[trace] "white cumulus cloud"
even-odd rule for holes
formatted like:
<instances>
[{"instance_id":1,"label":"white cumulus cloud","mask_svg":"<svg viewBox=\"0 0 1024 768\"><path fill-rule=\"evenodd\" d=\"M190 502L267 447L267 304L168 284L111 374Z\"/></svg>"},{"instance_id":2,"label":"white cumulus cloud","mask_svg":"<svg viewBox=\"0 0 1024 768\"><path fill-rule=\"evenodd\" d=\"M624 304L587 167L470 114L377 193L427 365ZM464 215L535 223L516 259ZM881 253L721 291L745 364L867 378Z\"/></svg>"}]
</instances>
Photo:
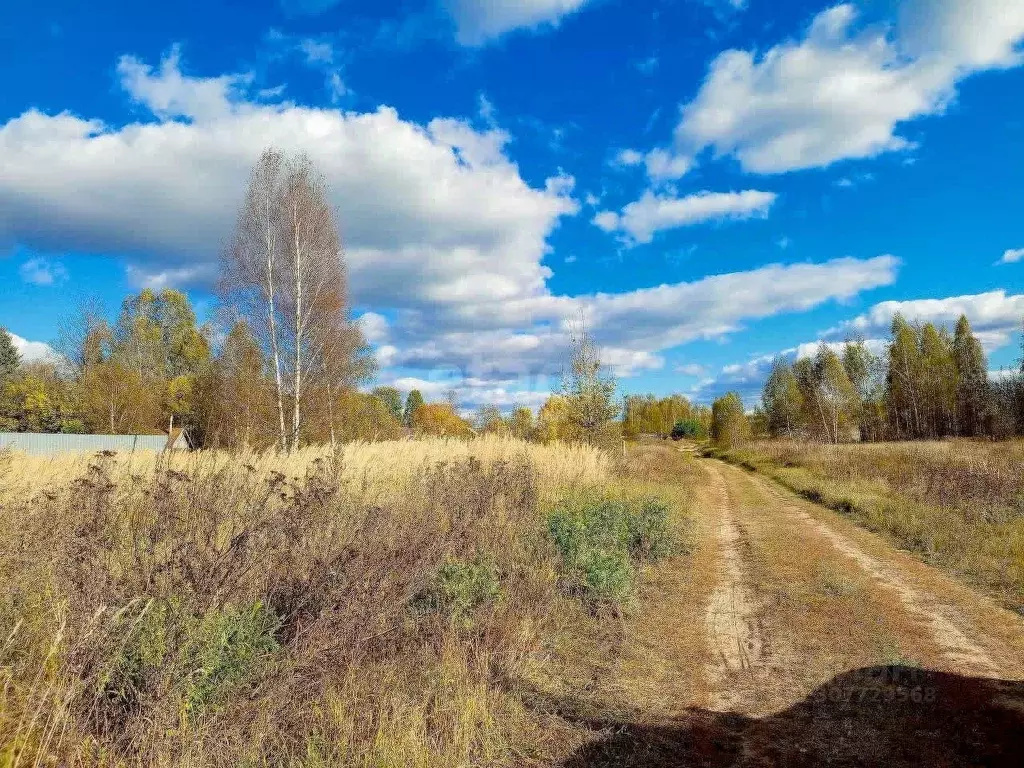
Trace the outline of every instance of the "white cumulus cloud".
<instances>
[{"instance_id":1,"label":"white cumulus cloud","mask_svg":"<svg viewBox=\"0 0 1024 768\"><path fill-rule=\"evenodd\" d=\"M562 216L577 211L563 176L544 189L530 188L502 152L507 136L495 131L479 133L458 120L437 119L424 126L405 121L390 107L364 114L283 104L267 105L244 101L225 86L241 77L189 78L179 71L173 53L157 71L133 61L121 69L127 91L160 119L114 127L67 113L48 115L32 109L0 126L0 240L17 242L40 251L74 250L126 256L139 282L201 281L212 276L219 251L230 234L250 168L267 145L308 152L323 172L340 215L356 295L366 303L386 305L504 300L541 292L549 271L540 264L547 237Z\"/></svg>"},{"instance_id":2,"label":"white cumulus cloud","mask_svg":"<svg viewBox=\"0 0 1024 768\"><path fill-rule=\"evenodd\" d=\"M19 268L19 274L24 281L28 283L43 286L49 286L65 282L68 278L68 272L61 262L41 257L34 257L25 261Z\"/></svg>"},{"instance_id":3,"label":"white cumulus cloud","mask_svg":"<svg viewBox=\"0 0 1024 768\"><path fill-rule=\"evenodd\" d=\"M579 10L590 0L443 0L443 4L455 22L457 39L462 45L479 46L515 29L534 29L544 26L557 24L562 18Z\"/></svg>"},{"instance_id":4,"label":"white cumulus cloud","mask_svg":"<svg viewBox=\"0 0 1024 768\"><path fill-rule=\"evenodd\" d=\"M640 199L625 206L620 214L610 211L603 211L593 218L593 223L605 232L624 232L633 243L650 243L657 232L711 221L733 220L765 217L777 198L775 193L753 190L737 192L716 192L704 191L682 198L669 195L661 195L649 190Z\"/></svg>"},{"instance_id":5,"label":"white cumulus cloud","mask_svg":"<svg viewBox=\"0 0 1024 768\"><path fill-rule=\"evenodd\" d=\"M211 284L220 250L229 238L252 164L267 145L308 152L324 175L339 215L356 305L383 367L417 375L453 370L474 389L548 391L550 385L522 386L522 381L559 374L575 320L583 313L609 364L621 375L664 366L663 351L683 343L734 332L748 320L807 309L893 282L899 262L891 256L782 265L617 294L555 295L550 291L549 238L561 219L579 211L572 178L559 172L537 187L528 184L505 152L509 136L497 128L480 131L461 119L441 118L422 124L404 120L388 106L366 114L249 99L246 74L199 78L182 73L176 51L155 69L133 59L122 59L122 85L147 118L118 127L69 113L48 114L32 109L0 125L0 242L25 247L43 256L57 252L105 254L124 259L132 281L153 286ZM702 220L761 215L775 198L771 193L748 192L661 199L611 215L616 226L641 235Z\"/></svg>"},{"instance_id":6,"label":"white cumulus cloud","mask_svg":"<svg viewBox=\"0 0 1024 768\"><path fill-rule=\"evenodd\" d=\"M893 319L898 312L910 322L931 323L952 329L961 315L966 315L976 335L989 352L1005 346L1024 321L1024 294L1008 295L1003 289L984 293L936 299L925 299L883 302L875 305L867 312L824 333L825 338L838 338L852 333L867 336L883 336L889 333Z\"/></svg>"},{"instance_id":7,"label":"white cumulus cloud","mask_svg":"<svg viewBox=\"0 0 1024 768\"><path fill-rule=\"evenodd\" d=\"M855 6L847 3L827 9L815 17L802 39L782 42L764 52L728 50L716 57L695 99L683 108L675 139L680 152L690 153L709 147L718 155L734 155L746 171L769 173L824 166L846 158L863 158L914 146L899 129L914 118L942 113L955 97L957 83L976 72L1015 66L1021 62L1019 46L1024 34L1024 4L1017 0L912 0L904 5L900 20L894 25L859 28Z\"/></svg>"},{"instance_id":8,"label":"white cumulus cloud","mask_svg":"<svg viewBox=\"0 0 1024 768\"><path fill-rule=\"evenodd\" d=\"M817 354L823 344L838 354L842 353L845 342L818 340L813 342L805 342L773 354L756 355L744 363L726 365L718 373L703 380L690 393L696 401L707 404L729 392L733 391L740 395L747 407L752 407L760 402L764 385L777 358L791 363L799 359L812 357ZM865 346L875 355L884 355L888 341L882 338L864 339Z\"/></svg>"},{"instance_id":9,"label":"white cumulus cloud","mask_svg":"<svg viewBox=\"0 0 1024 768\"><path fill-rule=\"evenodd\" d=\"M43 342L31 341L9 332L13 343L20 355L23 363L39 362L56 359L56 353L49 345Z\"/></svg>"},{"instance_id":10,"label":"white cumulus cloud","mask_svg":"<svg viewBox=\"0 0 1024 768\"><path fill-rule=\"evenodd\" d=\"M1010 249L1006 250L1000 260L1000 263L1005 264L1014 263L1024 261L1024 248L1018 249Z\"/></svg>"}]
</instances>

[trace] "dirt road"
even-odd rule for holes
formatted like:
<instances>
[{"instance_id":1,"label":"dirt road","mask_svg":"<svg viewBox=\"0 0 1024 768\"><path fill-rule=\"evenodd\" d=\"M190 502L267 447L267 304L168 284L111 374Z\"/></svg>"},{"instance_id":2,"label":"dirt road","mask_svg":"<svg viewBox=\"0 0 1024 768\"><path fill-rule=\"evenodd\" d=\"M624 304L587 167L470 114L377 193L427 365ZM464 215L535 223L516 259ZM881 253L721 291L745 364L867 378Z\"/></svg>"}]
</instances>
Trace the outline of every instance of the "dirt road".
<instances>
[{"instance_id":1,"label":"dirt road","mask_svg":"<svg viewBox=\"0 0 1024 768\"><path fill-rule=\"evenodd\" d=\"M715 460L697 460L705 479L699 491L699 557L688 566L708 569L709 575L684 581L655 608L663 615L702 617L703 637L689 626L677 633L662 626L658 668L664 669L674 657L686 672L659 678L663 689L648 711L628 722L610 720L604 737L575 755L569 765L1019 765L1019 745L1024 742L1024 647L1024 620L829 511L798 498L766 479ZM648 629L645 648L655 648Z\"/></svg>"}]
</instances>

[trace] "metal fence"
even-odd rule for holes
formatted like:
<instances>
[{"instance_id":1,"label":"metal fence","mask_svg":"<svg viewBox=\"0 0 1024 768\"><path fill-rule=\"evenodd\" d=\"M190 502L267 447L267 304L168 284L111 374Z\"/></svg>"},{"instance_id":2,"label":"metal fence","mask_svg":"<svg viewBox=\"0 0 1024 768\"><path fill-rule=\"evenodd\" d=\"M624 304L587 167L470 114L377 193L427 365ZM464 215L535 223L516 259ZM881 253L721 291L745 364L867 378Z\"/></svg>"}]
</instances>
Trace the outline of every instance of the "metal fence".
<instances>
[{"instance_id":1,"label":"metal fence","mask_svg":"<svg viewBox=\"0 0 1024 768\"><path fill-rule=\"evenodd\" d=\"M0 433L0 449L10 449L31 455L44 456L66 453L93 453L106 450L122 453L130 453L136 451L162 451L166 449L168 439L166 435L93 435L14 433ZM174 451L186 448L184 439L180 439L175 442Z\"/></svg>"}]
</instances>

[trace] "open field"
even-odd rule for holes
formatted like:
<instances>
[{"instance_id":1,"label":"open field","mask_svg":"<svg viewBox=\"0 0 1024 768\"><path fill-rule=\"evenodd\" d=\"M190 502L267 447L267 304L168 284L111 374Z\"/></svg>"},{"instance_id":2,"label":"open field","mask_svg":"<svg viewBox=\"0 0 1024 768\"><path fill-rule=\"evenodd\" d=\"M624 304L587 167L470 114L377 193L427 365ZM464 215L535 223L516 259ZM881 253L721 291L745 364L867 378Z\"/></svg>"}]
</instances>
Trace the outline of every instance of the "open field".
<instances>
[{"instance_id":1,"label":"open field","mask_svg":"<svg viewBox=\"0 0 1024 768\"><path fill-rule=\"evenodd\" d=\"M941 442L864 444L833 446L783 441L758 442L720 455L736 463L762 471L798 493L834 509L937 566L992 595L1014 610L1024 610L1024 442L945 441Z\"/></svg>"},{"instance_id":2,"label":"open field","mask_svg":"<svg viewBox=\"0 0 1024 768\"><path fill-rule=\"evenodd\" d=\"M134 476L149 477L157 465L190 475L225 473L231 476L264 479L276 472L293 479L304 477L317 462L326 463L330 458L332 476L344 485L358 492L362 500L399 496L428 469L441 464L475 459L487 467L499 462L526 462L533 468L540 491L548 495L566 487L600 484L609 478L609 458L602 453L580 445L549 445L531 444L487 435L472 441L456 439L428 438L390 442L353 442L341 446L336 457L327 447L310 447L282 456L274 452L180 452L161 457L151 452L110 456L104 466L117 484ZM0 453L0 493L9 498L34 493L48 487L59 487L82 476L94 462L94 456L75 454L40 457Z\"/></svg>"},{"instance_id":3,"label":"open field","mask_svg":"<svg viewBox=\"0 0 1024 768\"><path fill-rule=\"evenodd\" d=\"M608 457L586 448L541 447L490 438L466 443L412 442L350 447L341 461L316 451L289 458L195 455L168 466L152 457L99 457L41 465L10 457L4 475L32 494L5 492L0 508L0 620L6 640L0 653L0 755L4 765L112 766L497 766L1014 765L1024 724L1024 624L1020 617L856 524L753 473L664 444L634 447L623 457Z\"/></svg>"},{"instance_id":4,"label":"open field","mask_svg":"<svg viewBox=\"0 0 1024 768\"><path fill-rule=\"evenodd\" d=\"M450 765L546 762L584 734L525 702L523 692L586 685L591 667L579 662L577 648L619 626L623 613L643 609L640 585L651 562L668 555L684 557L686 501L669 491L664 505L640 501L651 485L627 478L597 450L486 438L471 443L439 440L347 446L337 457L313 449L284 459L272 455L100 456L46 460L6 456L0 505L0 765Z\"/></svg>"}]
</instances>

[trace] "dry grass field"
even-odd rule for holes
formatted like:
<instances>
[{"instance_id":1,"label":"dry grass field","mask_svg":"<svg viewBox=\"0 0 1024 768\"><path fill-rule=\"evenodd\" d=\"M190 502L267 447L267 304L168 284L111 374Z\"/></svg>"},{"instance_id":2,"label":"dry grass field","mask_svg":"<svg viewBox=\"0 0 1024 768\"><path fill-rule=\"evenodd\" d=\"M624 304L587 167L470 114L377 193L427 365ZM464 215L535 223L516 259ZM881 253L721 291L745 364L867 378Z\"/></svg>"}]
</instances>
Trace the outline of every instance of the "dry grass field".
<instances>
[{"instance_id":1,"label":"dry grass field","mask_svg":"<svg viewBox=\"0 0 1024 768\"><path fill-rule=\"evenodd\" d=\"M327 447L309 447L282 457L274 452L238 453L205 451L196 453L179 452L160 457L152 452L111 455L103 465L117 484L133 476L149 477L158 466L199 477L217 473L239 477L264 479L276 472L293 479L303 478L315 463L330 463L332 474L339 482L358 492L363 500L401 496L407 485L422 477L424 471L440 464L476 460L486 467L501 462L526 462L534 469L540 491L549 494L566 487L600 484L608 479L609 456L584 446L559 444L541 445L487 435L472 441L456 439L428 438L390 442L356 442L342 445L335 457ZM49 457L34 457L0 453L0 501L30 495L44 488L61 486L80 478L96 460L92 455L66 454Z\"/></svg>"},{"instance_id":2,"label":"dry grass field","mask_svg":"<svg viewBox=\"0 0 1024 768\"><path fill-rule=\"evenodd\" d=\"M48 459L5 456L0 474L0 766L74 765L89 766L325 765L408 766L544 763L582 741L584 734L535 703L539 691L585 686L593 674L578 650L617 627L628 612L641 611L647 564L681 552L685 499L679 494L660 503L643 497L653 486L629 476L595 449L487 438L469 442L433 440L348 446L336 456L312 449L292 456L219 454L106 456ZM638 476L653 462L635 456Z\"/></svg>"}]
</instances>

